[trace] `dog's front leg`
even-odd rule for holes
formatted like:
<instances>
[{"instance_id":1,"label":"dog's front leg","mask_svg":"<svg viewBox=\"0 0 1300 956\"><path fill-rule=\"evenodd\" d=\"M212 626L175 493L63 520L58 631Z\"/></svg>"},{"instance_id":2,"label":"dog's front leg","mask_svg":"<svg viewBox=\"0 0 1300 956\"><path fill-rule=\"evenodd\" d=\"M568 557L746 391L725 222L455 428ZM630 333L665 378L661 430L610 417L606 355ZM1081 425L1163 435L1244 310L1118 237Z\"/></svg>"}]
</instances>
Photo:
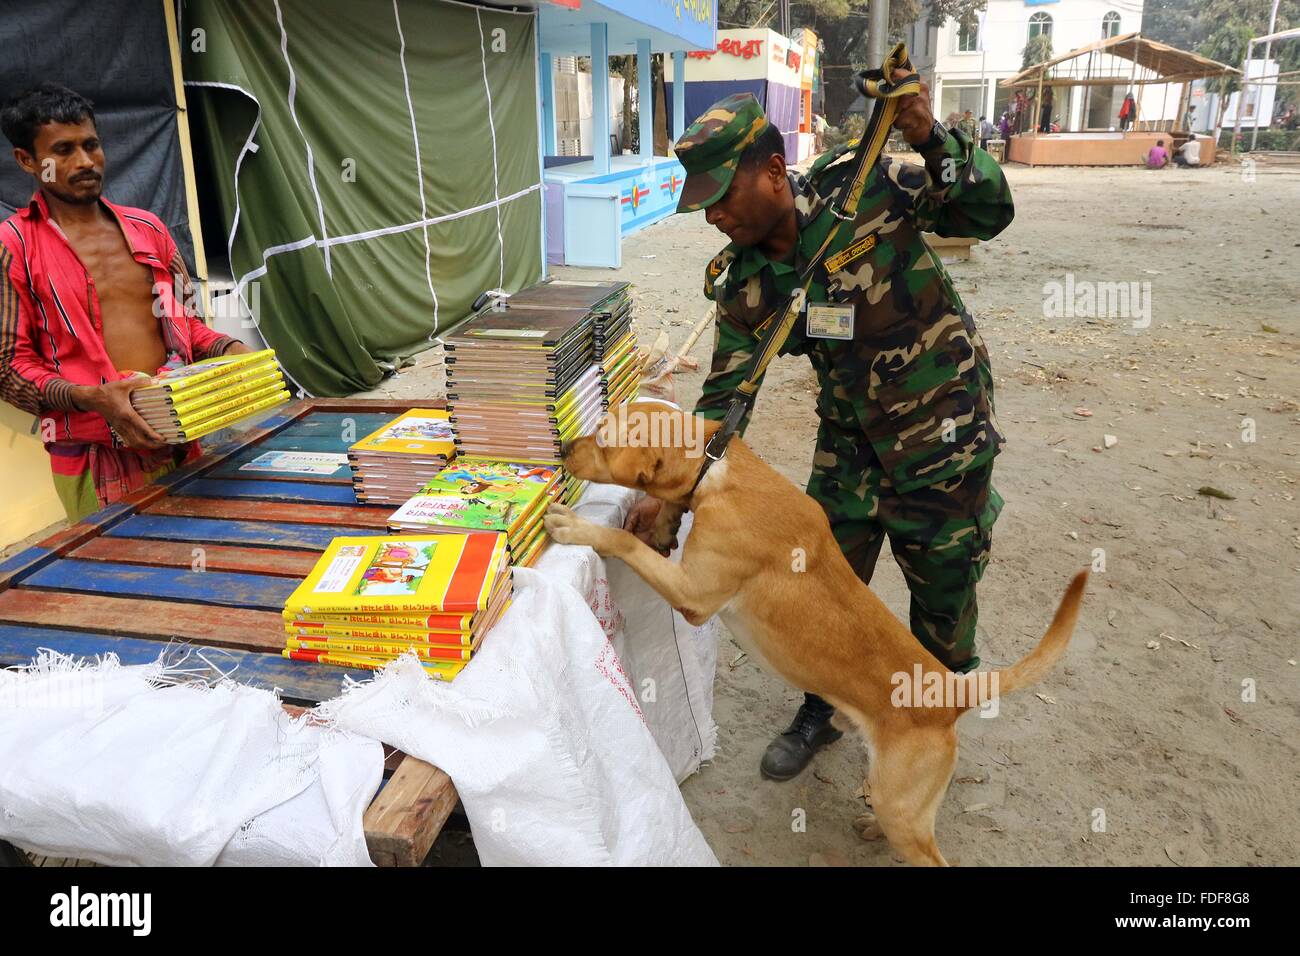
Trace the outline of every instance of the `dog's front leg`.
<instances>
[{"instance_id":1,"label":"dog's front leg","mask_svg":"<svg viewBox=\"0 0 1300 956\"><path fill-rule=\"evenodd\" d=\"M674 563L625 530L594 525L564 506L553 504L548 507L544 520L548 534L558 543L590 546L603 557L616 557L625 562L663 598L692 624L697 626L716 613L730 595L720 591L711 576L690 573L687 566L688 556L685 552L681 563Z\"/></svg>"},{"instance_id":2,"label":"dog's front leg","mask_svg":"<svg viewBox=\"0 0 1300 956\"><path fill-rule=\"evenodd\" d=\"M677 546L677 536L685 509L683 505L664 502L656 518L652 531L651 544L654 549L662 554L668 553Z\"/></svg>"}]
</instances>

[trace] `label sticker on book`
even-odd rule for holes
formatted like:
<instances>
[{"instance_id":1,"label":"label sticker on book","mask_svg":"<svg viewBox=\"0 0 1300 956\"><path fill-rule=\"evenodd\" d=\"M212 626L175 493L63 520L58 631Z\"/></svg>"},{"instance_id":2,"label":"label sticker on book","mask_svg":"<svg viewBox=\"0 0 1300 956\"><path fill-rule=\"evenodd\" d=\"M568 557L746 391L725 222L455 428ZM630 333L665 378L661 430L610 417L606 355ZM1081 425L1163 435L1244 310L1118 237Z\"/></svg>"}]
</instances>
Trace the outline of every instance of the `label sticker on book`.
<instances>
[{"instance_id":1,"label":"label sticker on book","mask_svg":"<svg viewBox=\"0 0 1300 956\"><path fill-rule=\"evenodd\" d=\"M365 556L367 548L360 546L345 546L340 548L338 553L331 562L314 588L312 593L338 593L346 590L349 582Z\"/></svg>"},{"instance_id":2,"label":"label sticker on book","mask_svg":"<svg viewBox=\"0 0 1300 956\"><path fill-rule=\"evenodd\" d=\"M807 308L806 330L809 337L849 340L853 339L854 317L854 306L850 304L838 305L810 303Z\"/></svg>"},{"instance_id":3,"label":"label sticker on book","mask_svg":"<svg viewBox=\"0 0 1300 956\"><path fill-rule=\"evenodd\" d=\"M342 453L315 453L291 451L267 451L241 466L238 470L320 475L325 476L333 474L348 463L347 455Z\"/></svg>"}]
</instances>

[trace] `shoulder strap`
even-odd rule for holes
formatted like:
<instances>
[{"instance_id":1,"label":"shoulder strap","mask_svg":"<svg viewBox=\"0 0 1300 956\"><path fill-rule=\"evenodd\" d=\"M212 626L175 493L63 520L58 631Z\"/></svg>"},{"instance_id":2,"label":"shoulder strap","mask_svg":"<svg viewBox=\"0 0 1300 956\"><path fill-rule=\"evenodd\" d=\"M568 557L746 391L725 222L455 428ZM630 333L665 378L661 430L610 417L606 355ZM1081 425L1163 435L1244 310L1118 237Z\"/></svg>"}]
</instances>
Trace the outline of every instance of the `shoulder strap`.
<instances>
[{"instance_id":1,"label":"shoulder strap","mask_svg":"<svg viewBox=\"0 0 1300 956\"><path fill-rule=\"evenodd\" d=\"M800 284L759 327L763 332L759 345L751 357L744 379L737 388L722 425L705 448L705 461L695 483L696 488L710 465L721 458L754 399L760 379L787 339L800 314L815 273L844 225L852 226L868 175L882 151L900 106L900 97L920 93L920 81L910 62L905 44L899 43L889 53L880 69L862 72L854 78L855 87L865 96L875 101L871 117L861 138L854 146L856 158L853 175L844 182L829 199L827 211L837 220L800 274ZM909 75L895 83L890 77L900 68Z\"/></svg>"}]
</instances>

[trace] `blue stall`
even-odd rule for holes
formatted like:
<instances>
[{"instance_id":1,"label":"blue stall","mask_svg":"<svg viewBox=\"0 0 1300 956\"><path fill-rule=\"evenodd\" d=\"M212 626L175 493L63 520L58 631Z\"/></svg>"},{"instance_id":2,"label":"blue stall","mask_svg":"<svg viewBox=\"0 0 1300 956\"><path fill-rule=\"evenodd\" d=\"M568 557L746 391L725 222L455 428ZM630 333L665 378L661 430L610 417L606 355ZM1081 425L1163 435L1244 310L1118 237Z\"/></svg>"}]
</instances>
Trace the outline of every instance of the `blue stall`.
<instances>
[{"instance_id":1,"label":"blue stall","mask_svg":"<svg viewBox=\"0 0 1300 956\"><path fill-rule=\"evenodd\" d=\"M674 212L686 171L672 156L654 156L653 109L650 62L653 53L672 54L674 75L683 76L687 51L713 50L716 34L716 9L713 0L552 0L539 8L539 38L542 105L542 149L545 161L547 260L580 266L620 267L622 237ZM552 64L556 56L590 56L592 60L592 148L589 157L557 157ZM628 54L638 57L640 151L634 155L611 155L608 91L608 56ZM681 135L685 122L684 86L678 83L674 90L672 140Z\"/></svg>"}]
</instances>

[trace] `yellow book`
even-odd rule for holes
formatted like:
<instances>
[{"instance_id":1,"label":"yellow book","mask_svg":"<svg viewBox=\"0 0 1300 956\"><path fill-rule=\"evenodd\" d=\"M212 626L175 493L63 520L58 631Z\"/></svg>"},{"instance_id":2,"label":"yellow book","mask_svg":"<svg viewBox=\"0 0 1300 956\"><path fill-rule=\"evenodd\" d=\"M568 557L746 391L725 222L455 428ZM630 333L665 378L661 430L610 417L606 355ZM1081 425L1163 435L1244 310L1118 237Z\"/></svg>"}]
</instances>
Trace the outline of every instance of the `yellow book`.
<instances>
[{"instance_id":1,"label":"yellow book","mask_svg":"<svg viewBox=\"0 0 1300 956\"><path fill-rule=\"evenodd\" d=\"M395 659L377 656L341 653L330 653L312 650L294 649L286 648L281 651L281 656L288 659L375 671L380 670ZM440 680L450 680L464 668L466 662L421 660L420 662L427 675Z\"/></svg>"},{"instance_id":2,"label":"yellow book","mask_svg":"<svg viewBox=\"0 0 1300 956\"><path fill-rule=\"evenodd\" d=\"M274 360L274 350L268 349L259 351L234 355L224 355L200 361L153 377L154 383L137 391L146 394L154 390L177 394L185 392L247 366L262 363L269 359Z\"/></svg>"},{"instance_id":3,"label":"yellow book","mask_svg":"<svg viewBox=\"0 0 1300 956\"><path fill-rule=\"evenodd\" d=\"M454 457L455 451L453 431L446 410L430 409L412 409L356 443L349 448L349 453L373 453Z\"/></svg>"},{"instance_id":4,"label":"yellow book","mask_svg":"<svg viewBox=\"0 0 1300 956\"><path fill-rule=\"evenodd\" d=\"M404 653L412 653L422 660L458 662L468 661L472 653L472 648L422 644L417 642L379 642L336 639L290 637L286 639L286 647L290 650L303 650L323 652L328 655L341 653L394 658Z\"/></svg>"},{"instance_id":5,"label":"yellow book","mask_svg":"<svg viewBox=\"0 0 1300 956\"><path fill-rule=\"evenodd\" d=\"M142 414L156 414L171 413L186 415L245 393L283 382L283 378L277 363L268 363L248 369L247 375L239 374L232 376L233 381L222 380L212 384L212 390L200 386L194 394L186 393L183 400L174 401L161 397L132 401Z\"/></svg>"},{"instance_id":6,"label":"yellow book","mask_svg":"<svg viewBox=\"0 0 1300 956\"><path fill-rule=\"evenodd\" d=\"M492 533L447 533L418 535L338 537L332 541L313 570L286 602L286 612L301 616L323 613L432 612L465 613L485 609L495 595L496 578L505 571L505 535Z\"/></svg>"},{"instance_id":7,"label":"yellow book","mask_svg":"<svg viewBox=\"0 0 1300 956\"><path fill-rule=\"evenodd\" d=\"M280 390L256 403L211 419L207 419L182 429L169 429L165 427L157 430L172 443L185 443L226 427L257 412L290 400L289 392Z\"/></svg>"},{"instance_id":8,"label":"yellow book","mask_svg":"<svg viewBox=\"0 0 1300 956\"><path fill-rule=\"evenodd\" d=\"M283 382L277 375L274 380L258 389L240 393L223 401L198 409L182 413L173 413L170 418L182 429L204 424L233 411L248 409L286 389Z\"/></svg>"}]
</instances>

